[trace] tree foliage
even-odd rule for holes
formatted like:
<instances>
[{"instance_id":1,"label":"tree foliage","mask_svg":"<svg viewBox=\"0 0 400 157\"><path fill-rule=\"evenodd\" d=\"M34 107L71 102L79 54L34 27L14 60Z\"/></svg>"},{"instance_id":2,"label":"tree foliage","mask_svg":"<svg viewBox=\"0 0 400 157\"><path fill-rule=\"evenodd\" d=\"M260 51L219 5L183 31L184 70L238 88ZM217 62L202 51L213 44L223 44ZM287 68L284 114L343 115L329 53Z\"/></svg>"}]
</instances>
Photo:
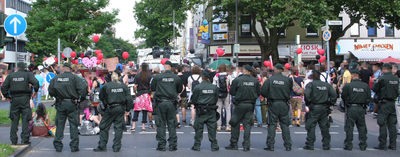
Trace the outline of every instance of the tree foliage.
<instances>
[{"instance_id":1,"label":"tree foliage","mask_svg":"<svg viewBox=\"0 0 400 157\"><path fill-rule=\"evenodd\" d=\"M145 43L147 47L160 46L167 46L171 43L173 36L173 13L175 10L175 32L177 37L180 36L178 29L183 27L183 24L186 19L185 11L187 11L190 7L192 5L191 0L143 0L135 4L134 9L135 18L137 19L137 23L142 27L135 31L135 38L143 38L147 41Z\"/></svg>"},{"instance_id":2,"label":"tree foliage","mask_svg":"<svg viewBox=\"0 0 400 157\"><path fill-rule=\"evenodd\" d=\"M104 58L107 58L118 57L121 61L125 60L122 58L122 53L126 51L127 52L129 53L129 58L126 60L136 60L137 56L135 47L127 41L124 40L120 38L115 38L112 32L110 31L106 31L101 37L99 41L95 44L95 50L97 49L101 50L104 56Z\"/></svg>"},{"instance_id":3,"label":"tree foliage","mask_svg":"<svg viewBox=\"0 0 400 157\"><path fill-rule=\"evenodd\" d=\"M27 50L33 53L38 54L40 59L51 54L56 54L57 50L57 38L60 38L62 47L69 47L78 52L83 51L90 47L93 42L89 37L91 35L95 33L103 33L105 29L112 26L117 21L116 16L119 11L108 12L100 11L108 5L109 0L70 0L66 1L62 0L38 0L32 3L32 10L28 13L27 20L28 27L26 31L26 34L29 41L26 46Z\"/></svg>"}]
</instances>

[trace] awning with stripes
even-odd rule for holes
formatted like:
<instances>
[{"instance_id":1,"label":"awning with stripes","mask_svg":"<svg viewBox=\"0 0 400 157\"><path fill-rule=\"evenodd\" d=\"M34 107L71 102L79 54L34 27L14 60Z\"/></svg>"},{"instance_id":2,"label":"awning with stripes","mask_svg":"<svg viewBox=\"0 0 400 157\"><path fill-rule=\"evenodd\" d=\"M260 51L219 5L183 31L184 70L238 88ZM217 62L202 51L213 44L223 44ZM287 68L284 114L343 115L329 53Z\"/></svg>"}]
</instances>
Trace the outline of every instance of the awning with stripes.
<instances>
[{"instance_id":1,"label":"awning with stripes","mask_svg":"<svg viewBox=\"0 0 400 157\"><path fill-rule=\"evenodd\" d=\"M389 57L389 56L393 57L391 58L400 59L400 52L372 52L374 51L368 52L363 51L361 52L351 52L354 56L358 58L359 61L381 61L381 60Z\"/></svg>"}]
</instances>

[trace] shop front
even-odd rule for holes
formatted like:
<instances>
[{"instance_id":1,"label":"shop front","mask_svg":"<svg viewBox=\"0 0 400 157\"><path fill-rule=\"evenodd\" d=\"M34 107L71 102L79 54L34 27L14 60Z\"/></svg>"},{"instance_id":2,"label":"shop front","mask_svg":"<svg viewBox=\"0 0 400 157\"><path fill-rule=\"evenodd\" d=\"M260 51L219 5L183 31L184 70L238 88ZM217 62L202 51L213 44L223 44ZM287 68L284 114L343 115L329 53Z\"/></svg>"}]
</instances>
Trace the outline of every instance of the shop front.
<instances>
[{"instance_id":1,"label":"shop front","mask_svg":"<svg viewBox=\"0 0 400 157\"><path fill-rule=\"evenodd\" d=\"M390 56L396 59L400 59L400 39L340 39L337 44L336 49L336 54L339 55L348 55L352 54L353 55L360 61L379 61Z\"/></svg>"}]
</instances>

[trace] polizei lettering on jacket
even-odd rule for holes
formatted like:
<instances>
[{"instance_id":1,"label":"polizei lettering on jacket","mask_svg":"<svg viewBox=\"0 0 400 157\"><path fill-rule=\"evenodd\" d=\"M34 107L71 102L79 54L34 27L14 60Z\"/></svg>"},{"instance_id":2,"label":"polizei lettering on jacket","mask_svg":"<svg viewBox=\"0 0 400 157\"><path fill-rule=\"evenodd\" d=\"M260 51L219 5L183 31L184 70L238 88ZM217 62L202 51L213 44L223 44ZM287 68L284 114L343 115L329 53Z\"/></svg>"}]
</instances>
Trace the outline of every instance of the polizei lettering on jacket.
<instances>
[{"instance_id":1,"label":"polizei lettering on jacket","mask_svg":"<svg viewBox=\"0 0 400 157\"><path fill-rule=\"evenodd\" d=\"M363 93L364 91L364 89L362 88L353 88L353 92Z\"/></svg>"},{"instance_id":2,"label":"polizei lettering on jacket","mask_svg":"<svg viewBox=\"0 0 400 157\"><path fill-rule=\"evenodd\" d=\"M123 92L123 89L122 88L119 88L115 89L111 89L111 92L114 93L119 93Z\"/></svg>"},{"instance_id":3,"label":"polizei lettering on jacket","mask_svg":"<svg viewBox=\"0 0 400 157\"><path fill-rule=\"evenodd\" d=\"M24 81L24 78L20 77L22 78L13 78L13 81L16 82L20 82Z\"/></svg>"},{"instance_id":4,"label":"polizei lettering on jacket","mask_svg":"<svg viewBox=\"0 0 400 157\"><path fill-rule=\"evenodd\" d=\"M69 78L58 78L57 81L60 82L68 82L69 80Z\"/></svg>"},{"instance_id":5,"label":"polizei lettering on jacket","mask_svg":"<svg viewBox=\"0 0 400 157\"><path fill-rule=\"evenodd\" d=\"M213 94L214 92L214 90L202 90L202 93L205 94Z\"/></svg>"},{"instance_id":6,"label":"polizei lettering on jacket","mask_svg":"<svg viewBox=\"0 0 400 157\"><path fill-rule=\"evenodd\" d=\"M389 84L393 85L397 85L398 83L398 81L389 81Z\"/></svg>"},{"instance_id":7,"label":"polizei lettering on jacket","mask_svg":"<svg viewBox=\"0 0 400 157\"><path fill-rule=\"evenodd\" d=\"M327 89L327 87L325 86L317 86L316 88L321 91L326 91Z\"/></svg>"},{"instance_id":8,"label":"polizei lettering on jacket","mask_svg":"<svg viewBox=\"0 0 400 157\"><path fill-rule=\"evenodd\" d=\"M162 82L174 82L174 78L162 78Z\"/></svg>"},{"instance_id":9,"label":"polizei lettering on jacket","mask_svg":"<svg viewBox=\"0 0 400 157\"><path fill-rule=\"evenodd\" d=\"M284 81L274 80L273 79L273 84L278 85L285 85Z\"/></svg>"},{"instance_id":10,"label":"polizei lettering on jacket","mask_svg":"<svg viewBox=\"0 0 400 157\"><path fill-rule=\"evenodd\" d=\"M254 86L254 82L243 82L243 85L246 86Z\"/></svg>"}]
</instances>

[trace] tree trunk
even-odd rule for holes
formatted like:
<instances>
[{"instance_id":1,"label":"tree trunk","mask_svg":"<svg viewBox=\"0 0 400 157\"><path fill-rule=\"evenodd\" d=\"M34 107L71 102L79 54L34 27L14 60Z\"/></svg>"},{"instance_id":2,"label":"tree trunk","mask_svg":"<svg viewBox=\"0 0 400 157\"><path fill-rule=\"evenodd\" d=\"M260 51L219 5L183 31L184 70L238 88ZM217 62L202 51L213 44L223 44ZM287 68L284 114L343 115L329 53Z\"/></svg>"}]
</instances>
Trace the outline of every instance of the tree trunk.
<instances>
[{"instance_id":1,"label":"tree trunk","mask_svg":"<svg viewBox=\"0 0 400 157\"><path fill-rule=\"evenodd\" d=\"M269 42L270 41L269 45L270 49L270 56L271 54L274 62L274 63L278 63L279 61L278 46L279 42L278 29L276 28L272 28L268 30L270 30L270 38Z\"/></svg>"}]
</instances>

